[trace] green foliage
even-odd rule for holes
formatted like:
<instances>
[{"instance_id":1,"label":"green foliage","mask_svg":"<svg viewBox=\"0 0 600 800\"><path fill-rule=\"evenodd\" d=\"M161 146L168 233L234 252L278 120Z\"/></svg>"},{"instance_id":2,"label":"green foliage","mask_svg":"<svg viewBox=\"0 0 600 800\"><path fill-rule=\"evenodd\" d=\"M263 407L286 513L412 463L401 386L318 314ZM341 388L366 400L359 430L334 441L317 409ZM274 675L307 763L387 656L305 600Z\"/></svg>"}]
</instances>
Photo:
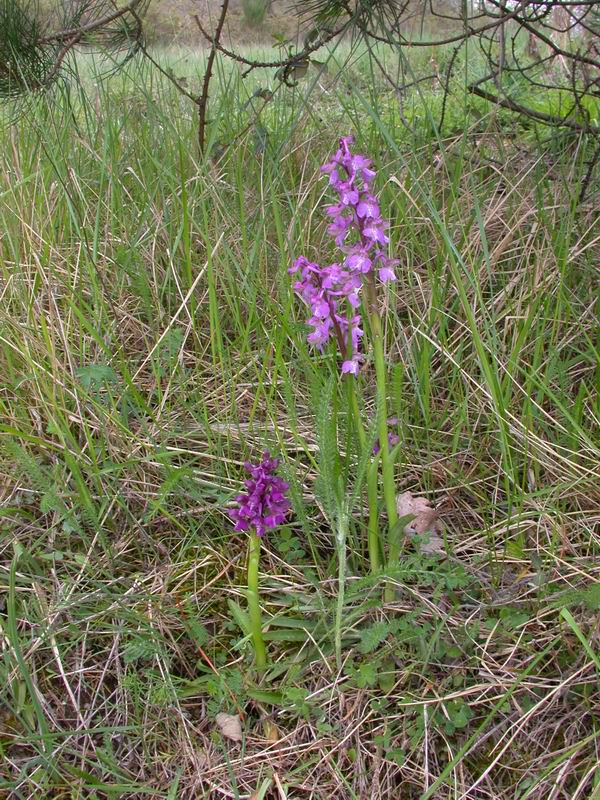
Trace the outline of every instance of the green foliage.
<instances>
[{"instance_id":1,"label":"green foliage","mask_svg":"<svg viewBox=\"0 0 600 800\"><path fill-rule=\"evenodd\" d=\"M283 703L291 709L294 713L308 721L312 717L315 710L315 703L308 700L309 692L306 688L292 686L286 688L283 693Z\"/></svg>"},{"instance_id":2,"label":"green foliage","mask_svg":"<svg viewBox=\"0 0 600 800\"><path fill-rule=\"evenodd\" d=\"M379 647L387 637L391 630L391 626L389 622L380 621L371 626L360 631L360 638L359 651L364 654L370 653Z\"/></svg>"},{"instance_id":3,"label":"green foliage","mask_svg":"<svg viewBox=\"0 0 600 800\"><path fill-rule=\"evenodd\" d=\"M350 674L353 678L356 686L361 689L372 688L376 686L378 678L378 664L372 661L359 663L358 668L352 670Z\"/></svg>"},{"instance_id":4,"label":"green foliage","mask_svg":"<svg viewBox=\"0 0 600 800\"><path fill-rule=\"evenodd\" d=\"M62 495L63 491L62 478L59 474L61 468L53 469L41 465L29 454L25 448L15 441L10 441L5 444L20 469L21 474L35 489L39 496L39 508L43 515L55 514L62 528L65 533L81 532L78 514L74 508L69 508Z\"/></svg>"},{"instance_id":5,"label":"green foliage","mask_svg":"<svg viewBox=\"0 0 600 800\"><path fill-rule=\"evenodd\" d=\"M451 735L467 726L474 715L473 711L464 700L458 699L444 704L444 710L447 715L443 722L443 726L447 734Z\"/></svg>"},{"instance_id":6,"label":"green foliage","mask_svg":"<svg viewBox=\"0 0 600 800\"><path fill-rule=\"evenodd\" d=\"M342 21L353 23L359 33L364 28L374 31L385 27L386 21L391 21L397 17L404 5L400 0L356 0L351 5L345 0L294 0L294 6L299 16L318 25L339 26Z\"/></svg>"},{"instance_id":7,"label":"green foliage","mask_svg":"<svg viewBox=\"0 0 600 800\"><path fill-rule=\"evenodd\" d=\"M505 629L511 631L516 629L525 624L529 618L529 614L521 611L513 607L508 606L500 609L499 617L502 624Z\"/></svg>"},{"instance_id":8,"label":"green foliage","mask_svg":"<svg viewBox=\"0 0 600 800\"><path fill-rule=\"evenodd\" d=\"M333 378L330 378L324 386L319 387L319 396L315 398L316 406L316 430L319 449L318 456L319 470L315 490L319 496L331 524L340 511L342 499L341 474L341 469L337 431L337 397L334 393L336 388Z\"/></svg>"},{"instance_id":9,"label":"green foliage","mask_svg":"<svg viewBox=\"0 0 600 800\"><path fill-rule=\"evenodd\" d=\"M150 661L158 654L164 654L164 649L157 640L149 636L144 631L144 634L133 638L124 645L122 651L125 664L134 664L139 661L146 662Z\"/></svg>"},{"instance_id":10,"label":"green foliage","mask_svg":"<svg viewBox=\"0 0 600 800\"><path fill-rule=\"evenodd\" d=\"M258 26L263 23L268 12L272 0L242 0L242 8L245 20L252 26Z\"/></svg>"},{"instance_id":11,"label":"green foliage","mask_svg":"<svg viewBox=\"0 0 600 800\"><path fill-rule=\"evenodd\" d=\"M98 391L103 388L115 383L118 381L118 377L113 368L108 365L102 364L93 364L81 367L77 370L76 374L83 387L92 391Z\"/></svg>"},{"instance_id":12,"label":"green foliage","mask_svg":"<svg viewBox=\"0 0 600 800\"><path fill-rule=\"evenodd\" d=\"M552 599L551 603L553 607L558 608L562 607L571 608L579 605L583 605L590 611L594 612L600 610L600 582L592 582L590 585L579 589L569 590Z\"/></svg>"},{"instance_id":13,"label":"green foliage","mask_svg":"<svg viewBox=\"0 0 600 800\"><path fill-rule=\"evenodd\" d=\"M290 528L285 527L279 530L276 539L276 546L278 550L288 563L301 565L304 561L306 557L306 551L301 538Z\"/></svg>"}]
</instances>

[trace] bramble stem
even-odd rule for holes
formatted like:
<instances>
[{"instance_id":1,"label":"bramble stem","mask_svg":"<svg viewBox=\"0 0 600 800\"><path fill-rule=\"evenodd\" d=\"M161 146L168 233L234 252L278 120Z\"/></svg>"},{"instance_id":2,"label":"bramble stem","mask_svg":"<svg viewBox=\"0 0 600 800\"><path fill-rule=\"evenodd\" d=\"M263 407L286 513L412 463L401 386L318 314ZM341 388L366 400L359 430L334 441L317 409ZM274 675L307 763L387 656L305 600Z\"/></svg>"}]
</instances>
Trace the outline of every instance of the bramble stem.
<instances>
[{"instance_id":1,"label":"bramble stem","mask_svg":"<svg viewBox=\"0 0 600 800\"><path fill-rule=\"evenodd\" d=\"M209 95L209 89L212 76L214 63L228 10L229 0L223 0L220 14L212 41L211 49L208 56L201 94L196 101L198 108L198 141L200 152L203 156L205 147L205 139L207 116L207 110ZM198 26L202 29L198 16L195 14L195 19Z\"/></svg>"},{"instance_id":2,"label":"bramble stem","mask_svg":"<svg viewBox=\"0 0 600 800\"><path fill-rule=\"evenodd\" d=\"M247 599L250 625L255 654L255 663L258 671L264 671L267 662L265 645L262 633L262 617L259 599L259 584L258 580L261 539L256 533L250 532L247 577Z\"/></svg>"}]
</instances>

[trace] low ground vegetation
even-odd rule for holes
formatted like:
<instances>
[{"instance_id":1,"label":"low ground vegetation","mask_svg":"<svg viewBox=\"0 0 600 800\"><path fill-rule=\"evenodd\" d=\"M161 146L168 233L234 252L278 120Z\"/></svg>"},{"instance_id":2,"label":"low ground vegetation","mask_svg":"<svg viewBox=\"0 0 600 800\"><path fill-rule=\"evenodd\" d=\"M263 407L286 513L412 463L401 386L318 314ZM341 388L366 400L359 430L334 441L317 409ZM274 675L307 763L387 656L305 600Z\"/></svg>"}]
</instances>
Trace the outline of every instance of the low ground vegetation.
<instances>
[{"instance_id":1,"label":"low ground vegetation","mask_svg":"<svg viewBox=\"0 0 600 800\"><path fill-rule=\"evenodd\" d=\"M478 63L459 63L448 99L439 81L397 92L381 77L372 55L345 44L322 57L295 86L280 85L260 69L244 80L235 65L216 64L205 160L197 158L195 107L157 70L138 60L110 80L96 79L102 67L89 59L79 61L81 84L5 111L0 162L0 524L0 794L8 798L428 798L572 800L598 797L599 419L599 343L596 299L599 246L596 181L580 196L592 148L578 133L550 131L460 92ZM406 535L399 567L374 573L369 568L362 496L350 517L341 628L335 622L340 589L335 534L330 525L324 484L335 463L350 487L361 469L333 354L318 355L306 342L306 315L293 292L288 268L299 255L326 259L331 247L322 210L327 186L319 169L349 132L375 161L379 202L388 220L398 280L385 289L385 334L390 406L400 440L393 468L398 494L436 511L435 536ZM229 511L244 479L242 463L268 449L279 456L292 507L284 525L265 538L259 575L269 667L257 677L245 615L246 535L233 532ZM203 73L203 55L173 48L156 56L196 93ZM410 64L415 78L443 67L452 52L422 50ZM367 352L361 412L368 427L375 416L375 372ZM547 93L535 99L542 110L559 101ZM393 66L394 55L381 50L377 57Z\"/></svg>"}]
</instances>

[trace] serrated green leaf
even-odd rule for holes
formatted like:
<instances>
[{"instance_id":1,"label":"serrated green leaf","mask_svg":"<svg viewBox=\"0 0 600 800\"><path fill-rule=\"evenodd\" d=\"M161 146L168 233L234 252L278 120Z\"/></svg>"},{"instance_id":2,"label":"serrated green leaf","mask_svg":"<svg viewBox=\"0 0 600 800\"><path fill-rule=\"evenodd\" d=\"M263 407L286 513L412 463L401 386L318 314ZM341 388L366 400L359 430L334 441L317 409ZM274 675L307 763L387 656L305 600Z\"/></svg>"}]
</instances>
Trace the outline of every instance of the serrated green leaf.
<instances>
[{"instance_id":1,"label":"serrated green leaf","mask_svg":"<svg viewBox=\"0 0 600 800\"><path fill-rule=\"evenodd\" d=\"M378 677L378 671L377 664L372 662L361 663L355 676L356 684L359 688L363 688L372 687L376 685Z\"/></svg>"},{"instance_id":2,"label":"serrated green leaf","mask_svg":"<svg viewBox=\"0 0 600 800\"><path fill-rule=\"evenodd\" d=\"M102 364L91 364L76 369L76 376L84 388L92 390L97 390L114 383L118 382L118 376L114 369L108 365Z\"/></svg>"},{"instance_id":3,"label":"serrated green leaf","mask_svg":"<svg viewBox=\"0 0 600 800\"><path fill-rule=\"evenodd\" d=\"M373 651L383 642L390 632L390 624L384 621L380 621L371 626L360 631L360 640L359 649L361 653L366 654Z\"/></svg>"},{"instance_id":4,"label":"serrated green leaf","mask_svg":"<svg viewBox=\"0 0 600 800\"><path fill-rule=\"evenodd\" d=\"M191 604L186 605L186 615L184 618L184 623L189 636L197 646L203 647L209 640L209 633L203 624L195 618L193 608L191 608Z\"/></svg>"},{"instance_id":5,"label":"serrated green leaf","mask_svg":"<svg viewBox=\"0 0 600 800\"><path fill-rule=\"evenodd\" d=\"M584 602L590 611L596 611L600 609L600 581L589 586L584 592Z\"/></svg>"},{"instance_id":6,"label":"serrated green leaf","mask_svg":"<svg viewBox=\"0 0 600 800\"><path fill-rule=\"evenodd\" d=\"M320 396L316 405L316 420L317 440L319 448L318 459L319 472L315 487L330 522L339 511L341 499L339 495L339 479L340 475L339 450L337 439L337 428L333 396L334 386L333 377L321 389Z\"/></svg>"}]
</instances>

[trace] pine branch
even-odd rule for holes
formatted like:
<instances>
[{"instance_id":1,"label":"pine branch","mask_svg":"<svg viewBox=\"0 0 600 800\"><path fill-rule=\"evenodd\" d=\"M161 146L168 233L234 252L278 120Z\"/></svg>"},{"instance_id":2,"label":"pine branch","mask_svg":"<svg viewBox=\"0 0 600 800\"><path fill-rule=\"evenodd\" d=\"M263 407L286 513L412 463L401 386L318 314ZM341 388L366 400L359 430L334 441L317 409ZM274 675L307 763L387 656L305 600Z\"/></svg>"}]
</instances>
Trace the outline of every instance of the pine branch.
<instances>
[{"instance_id":1,"label":"pine branch","mask_svg":"<svg viewBox=\"0 0 600 800\"><path fill-rule=\"evenodd\" d=\"M142 0L131 0L127 5L100 19L81 26L72 27L71 29L59 31L39 40L40 45L58 42L66 42L76 37L83 39L88 34L106 27L116 20L120 19L135 9L136 10L142 4Z\"/></svg>"},{"instance_id":2,"label":"pine branch","mask_svg":"<svg viewBox=\"0 0 600 800\"><path fill-rule=\"evenodd\" d=\"M70 53L77 47L96 47L103 51L116 52L125 51L121 65L140 48L142 40L142 26L141 17L148 0L131 0L119 8L115 8L111 0L62 0L64 27L48 34L36 0L0 0L0 98L16 97L47 89L63 75L63 65Z\"/></svg>"}]
</instances>

